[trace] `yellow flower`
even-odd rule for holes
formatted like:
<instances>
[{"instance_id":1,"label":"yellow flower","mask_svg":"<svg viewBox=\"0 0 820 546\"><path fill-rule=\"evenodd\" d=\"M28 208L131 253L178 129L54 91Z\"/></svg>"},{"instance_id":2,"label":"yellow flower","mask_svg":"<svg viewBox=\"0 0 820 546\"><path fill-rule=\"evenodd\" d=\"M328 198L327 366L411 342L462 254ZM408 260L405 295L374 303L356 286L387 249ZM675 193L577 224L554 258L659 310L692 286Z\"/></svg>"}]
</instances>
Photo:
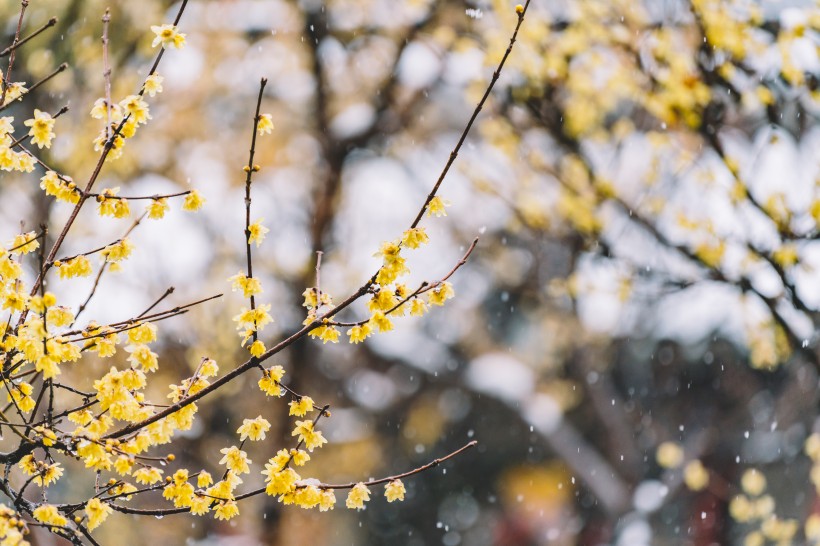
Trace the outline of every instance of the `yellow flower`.
<instances>
[{"instance_id":1,"label":"yellow flower","mask_svg":"<svg viewBox=\"0 0 820 546\"><path fill-rule=\"evenodd\" d=\"M147 208L148 214L149 219L160 219L164 217L165 213L169 210L169 206L166 198L159 198L151 201Z\"/></svg>"},{"instance_id":2,"label":"yellow flower","mask_svg":"<svg viewBox=\"0 0 820 546\"><path fill-rule=\"evenodd\" d=\"M8 401L14 401L21 410L22 411L27 413L33 410L36 404L35 400L30 396L33 391L33 387L29 384L24 382L10 390L12 391L7 396Z\"/></svg>"},{"instance_id":3,"label":"yellow flower","mask_svg":"<svg viewBox=\"0 0 820 546\"><path fill-rule=\"evenodd\" d=\"M236 430L240 435L240 441L244 441L247 437L252 441L264 440L266 436L266 432L270 430L271 426L269 422L260 415L255 419L244 419L242 425Z\"/></svg>"},{"instance_id":4,"label":"yellow flower","mask_svg":"<svg viewBox=\"0 0 820 546\"><path fill-rule=\"evenodd\" d=\"M208 378L216 376L218 373L219 368L217 363L212 359L208 358L204 358L202 362L199 367L199 375L204 378Z\"/></svg>"},{"instance_id":5,"label":"yellow flower","mask_svg":"<svg viewBox=\"0 0 820 546\"><path fill-rule=\"evenodd\" d=\"M393 502L397 500L403 501L406 492L404 484L399 480L394 480L385 485L385 496L388 502Z\"/></svg>"},{"instance_id":6,"label":"yellow flower","mask_svg":"<svg viewBox=\"0 0 820 546\"><path fill-rule=\"evenodd\" d=\"M402 242L404 246L413 249L419 248L420 245L428 242L429 238L424 228L417 228L419 227L406 230L402 236Z\"/></svg>"},{"instance_id":7,"label":"yellow flower","mask_svg":"<svg viewBox=\"0 0 820 546\"><path fill-rule=\"evenodd\" d=\"M152 43L152 47L155 47L161 44L165 49L169 46L179 49L185 44L185 34L179 33L176 26L171 24L166 24L162 25L151 25L151 31L156 35Z\"/></svg>"},{"instance_id":8,"label":"yellow flower","mask_svg":"<svg viewBox=\"0 0 820 546\"><path fill-rule=\"evenodd\" d=\"M130 213L130 209L127 200L116 197L119 191L119 187L105 189L101 194L97 196L98 206L98 211L101 216L110 216L118 218L122 218L126 216Z\"/></svg>"},{"instance_id":9,"label":"yellow flower","mask_svg":"<svg viewBox=\"0 0 820 546\"><path fill-rule=\"evenodd\" d=\"M195 494L191 501L190 510L191 514L196 515L201 515L205 514L209 512L212 501L210 498L199 494Z\"/></svg>"},{"instance_id":10,"label":"yellow flower","mask_svg":"<svg viewBox=\"0 0 820 546\"><path fill-rule=\"evenodd\" d=\"M33 479L34 483L43 487L47 487L58 480L62 476L64 471L58 462L46 466L40 473L40 474Z\"/></svg>"},{"instance_id":11,"label":"yellow flower","mask_svg":"<svg viewBox=\"0 0 820 546\"><path fill-rule=\"evenodd\" d=\"M31 253L38 249L40 245L35 232L31 231L26 233L17 235L11 244L11 247L16 249L10 253L21 255Z\"/></svg>"},{"instance_id":12,"label":"yellow flower","mask_svg":"<svg viewBox=\"0 0 820 546\"><path fill-rule=\"evenodd\" d=\"M48 195L56 197L58 200L70 203L75 204L79 201L80 194L71 178L66 176L59 176L55 171L47 171L41 179L40 186Z\"/></svg>"},{"instance_id":13,"label":"yellow flower","mask_svg":"<svg viewBox=\"0 0 820 546\"><path fill-rule=\"evenodd\" d=\"M128 338L131 343L151 343L157 339L157 328L155 324L147 322L145 322L129 330L127 334Z\"/></svg>"},{"instance_id":14,"label":"yellow flower","mask_svg":"<svg viewBox=\"0 0 820 546\"><path fill-rule=\"evenodd\" d=\"M199 210L205 202L205 200L197 190L193 190L188 194L187 194L183 202L182 210L192 212Z\"/></svg>"},{"instance_id":15,"label":"yellow flower","mask_svg":"<svg viewBox=\"0 0 820 546\"><path fill-rule=\"evenodd\" d=\"M87 257L83 256L78 256L65 262L59 263L55 262L55 266L57 266L60 278L86 277L92 274L92 269L91 264Z\"/></svg>"},{"instance_id":16,"label":"yellow flower","mask_svg":"<svg viewBox=\"0 0 820 546\"><path fill-rule=\"evenodd\" d=\"M419 298L414 298L410 305L410 314L413 316L422 316L427 310L427 303Z\"/></svg>"},{"instance_id":17,"label":"yellow flower","mask_svg":"<svg viewBox=\"0 0 820 546\"><path fill-rule=\"evenodd\" d=\"M305 416L307 412L312 410L314 406L314 402L312 398L307 396L303 396L298 400L294 400L289 403L289 415L294 416Z\"/></svg>"},{"instance_id":18,"label":"yellow flower","mask_svg":"<svg viewBox=\"0 0 820 546\"><path fill-rule=\"evenodd\" d=\"M165 78L155 73L146 78L145 82L143 87L145 91L150 97L154 97L158 93L162 92L163 88L162 83Z\"/></svg>"},{"instance_id":19,"label":"yellow flower","mask_svg":"<svg viewBox=\"0 0 820 546\"><path fill-rule=\"evenodd\" d=\"M322 512L330 510L334 508L336 502L336 498L333 490L329 489L321 490L321 498L319 502L319 508Z\"/></svg>"},{"instance_id":20,"label":"yellow flower","mask_svg":"<svg viewBox=\"0 0 820 546\"><path fill-rule=\"evenodd\" d=\"M445 207L451 204L447 201L443 200L438 196L436 196L431 199L426 208L427 210L427 216L435 215L436 217L447 216L446 212Z\"/></svg>"},{"instance_id":21,"label":"yellow flower","mask_svg":"<svg viewBox=\"0 0 820 546\"><path fill-rule=\"evenodd\" d=\"M266 113L267 114L260 114L257 127L257 134L259 135L270 134L274 128L271 115Z\"/></svg>"},{"instance_id":22,"label":"yellow flower","mask_svg":"<svg viewBox=\"0 0 820 546\"><path fill-rule=\"evenodd\" d=\"M400 258L400 251L401 249L398 243L393 241L383 242L379 251L373 255L383 257L384 264L390 264L396 261Z\"/></svg>"},{"instance_id":23,"label":"yellow flower","mask_svg":"<svg viewBox=\"0 0 820 546\"><path fill-rule=\"evenodd\" d=\"M28 135L32 137L31 142L36 145L41 149L44 147L49 148L54 137L53 128L55 121L49 113L34 109L34 118L25 121L24 125L30 127Z\"/></svg>"},{"instance_id":24,"label":"yellow flower","mask_svg":"<svg viewBox=\"0 0 820 546\"><path fill-rule=\"evenodd\" d=\"M43 426L34 427L34 431L36 431L40 437L41 441L44 446L52 446L57 440L57 436L52 430L48 429Z\"/></svg>"},{"instance_id":25,"label":"yellow flower","mask_svg":"<svg viewBox=\"0 0 820 546\"><path fill-rule=\"evenodd\" d=\"M283 391L279 383L284 373L284 369L278 365L264 370L262 378L259 380L258 385L261 390L268 396L273 396L278 397L282 395Z\"/></svg>"},{"instance_id":26,"label":"yellow flower","mask_svg":"<svg viewBox=\"0 0 820 546\"><path fill-rule=\"evenodd\" d=\"M262 304L254 309L241 308L240 313L234 316L233 320L237 322L237 330L240 330L240 334L243 338L243 344L248 340L255 331L260 331L268 324L273 321L268 312L271 308L271 304Z\"/></svg>"},{"instance_id":27,"label":"yellow flower","mask_svg":"<svg viewBox=\"0 0 820 546\"><path fill-rule=\"evenodd\" d=\"M92 498L86 505L84 510L88 518L88 529L93 530L105 521L105 520L112 511L112 509L108 504L104 503L98 498Z\"/></svg>"},{"instance_id":28,"label":"yellow flower","mask_svg":"<svg viewBox=\"0 0 820 546\"><path fill-rule=\"evenodd\" d=\"M95 119L101 119L105 118L109 115L106 111L106 100L103 98L98 98L95 102L90 113L91 117ZM123 117L121 107L115 104L110 109L110 115L112 123L119 123Z\"/></svg>"},{"instance_id":29,"label":"yellow flower","mask_svg":"<svg viewBox=\"0 0 820 546\"><path fill-rule=\"evenodd\" d=\"M223 454L223 458L219 462L219 464L225 464L229 470L231 470L237 473L250 473L249 465L252 461L248 458L246 453L235 446L221 449L219 452Z\"/></svg>"},{"instance_id":30,"label":"yellow flower","mask_svg":"<svg viewBox=\"0 0 820 546\"><path fill-rule=\"evenodd\" d=\"M66 326L73 321L74 316L70 309L64 306L56 306L48 309L47 314L47 323L56 326Z\"/></svg>"},{"instance_id":31,"label":"yellow flower","mask_svg":"<svg viewBox=\"0 0 820 546\"><path fill-rule=\"evenodd\" d=\"M256 340L248 347L250 354L254 357L261 357L266 351L266 347L264 343L260 340Z\"/></svg>"},{"instance_id":32,"label":"yellow flower","mask_svg":"<svg viewBox=\"0 0 820 546\"><path fill-rule=\"evenodd\" d=\"M158 370L158 355L149 349L148 345L140 344L128 345L125 350L131 353L128 360L133 365L137 365L141 366L143 371L148 372L152 372Z\"/></svg>"},{"instance_id":33,"label":"yellow flower","mask_svg":"<svg viewBox=\"0 0 820 546\"><path fill-rule=\"evenodd\" d=\"M35 362L35 368L38 372L42 372L44 379L52 379L61 373L56 360L52 355L43 355Z\"/></svg>"},{"instance_id":34,"label":"yellow flower","mask_svg":"<svg viewBox=\"0 0 820 546\"><path fill-rule=\"evenodd\" d=\"M385 332L389 331L393 329L393 325L391 320L381 311L375 311L369 320L376 326L380 332Z\"/></svg>"},{"instance_id":35,"label":"yellow flower","mask_svg":"<svg viewBox=\"0 0 820 546\"><path fill-rule=\"evenodd\" d=\"M227 279L232 282L232 291L242 290L244 298L248 298L262 292L261 282L258 278L248 277L240 272L235 275Z\"/></svg>"},{"instance_id":36,"label":"yellow flower","mask_svg":"<svg viewBox=\"0 0 820 546\"><path fill-rule=\"evenodd\" d=\"M304 442L306 448L311 452L316 448L320 447L327 442L320 431L315 431L313 421L304 420L306 421L296 421L296 427L292 432L292 436L298 436L300 442Z\"/></svg>"},{"instance_id":37,"label":"yellow flower","mask_svg":"<svg viewBox=\"0 0 820 546\"><path fill-rule=\"evenodd\" d=\"M14 117L5 116L7 117L0 117L0 137L14 132L13 121L14 121Z\"/></svg>"},{"instance_id":38,"label":"yellow flower","mask_svg":"<svg viewBox=\"0 0 820 546\"><path fill-rule=\"evenodd\" d=\"M68 523L66 518L60 514L56 506L45 504L38 507L32 512L35 519L43 523L51 525L64 526Z\"/></svg>"},{"instance_id":39,"label":"yellow flower","mask_svg":"<svg viewBox=\"0 0 820 546\"><path fill-rule=\"evenodd\" d=\"M310 455L306 452L302 450L291 449L289 454L291 462L296 466L302 466L307 463L310 459Z\"/></svg>"},{"instance_id":40,"label":"yellow flower","mask_svg":"<svg viewBox=\"0 0 820 546\"><path fill-rule=\"evenodd\" d=\"M29 476L33 475L38 472L38 464L36 460L33 455L30 454L23 457L17 465Z\"/></svg>"},{"instance_id":41,"label":"yellow flower","mask_svg":"<svg viewBox=\"0 0 820 546\"><path fill-rule=\"evenodd\" d=\"M398 302L393 292L386 289L381 289L367 304L368 309L371 311L388 311L394 307Z\"/></svg>"},{"instance_id":42,"label":"yellow flower","mask_svg":"<svg viewBox=\"0 0 820 546\"><path fill-rule=\"evenodd\" d=\"M222 520L228 520L239 514L238 504L234 501L221 501L218 505L215 511L214 518Z\"/></svg>"},{"instance_id":43,"label":"yellow flower","mask_svg":"<svg viewBox=\"0 0 820 546\"><path fill-rule=\"evenodd\" d=\"M133 459L127 455L122 455L118 457L114 464L114 468L117 473L124 476L129 475L134 463L134 459Z\"/></svg>"},{"instance_id":44,"label":"yellow flower","mask_svg":"<svg viewBox=\"0 0 820 546\"><path fill-rule=\"evenodd\" d=\"M248 226L247 231L247 243L249 244L256 243L257 248L260 246L269 230L269 229L262 225L263 218L261 218Z\"/></svg>"},{"instance_id":45,"label":"yellow flower","mask_svg":"<svg viewBox=\"0 0 820 546\"><path fill-rule=\"evenodd\" d=\"M369 491L367 487L361 482L355 485L349 492L346 501L346 507L350 509L364 509L364 502L365 502L370 500Z\"/></svg>"},{"instance_id":46,"label":"yellow flower","mask_svg":"<svg viewBox=\"0 0 820 546\"><path fill-rule=\"evenodd\" d=\"M335 326L329 325L322 325L315 328L307 334L311 337L322 339L323 344L329 342L338 343L340 332ZM304 323L308 323L313 319L309 319Z\"/></svg>"},{"instance_id":47,"label":"yellow flower","mask_svg":"<svg viewBox=\"0 0 820 546\"><path fill-rule=\"evenodd\" d=\"M149 485L159 482L162 478L162 470L152 467L143 467L134 472L133 476L134 480L138 483Z\"/></svg>"},{"instance_id":48,"label":"yellow flower","mask_svg":"<svg viewBox=\"0 0 820 546\"><path fill-rule=\"evenodd\" d=\"M124 238L118 243L109 246L102 250L100 254L104 258L105 262L114 263L124 260L130 255L134 247L128 238Z\"/></svg>"},{"instance_id":49,"label":"yellow flower","mask_svg":"<svg viewBox=\"0 0 820 546\"><path fill-rule=\"evenodd\" d=\"M430 304L435 305L442 306L447 299L454 297L454 291L452 285L447 282L443 282L431 291L428 298Z\"/></svg>"},{"instance_id":50,"label":"yellow flower","mask_svg":"<svg viewBox=\"0 0 820 546\"><path fill-rule=\"evenodd\" d=\"M130 115L129 121L132 121L136 124L141 124L145 123L151 118L148 105L140 95L129 95L119 102L119 106ZM125 138L130 138L136 130L136 125L133 125L126 130L125 125L122 131Z\"/></svg>"},{"instance_id":51,"label":"yellow flower","mask_svg":"<svg viewBox=\"0 0 820 546\"><path fill-rule=\"evenodd\" d=\"M296 482L301 479L298 473L291 468L280 470L278 465L272 458L269 463L266 463L265 468L262 472L266 477L265 481L267 484L265 491L270 496L282 495L293 490Z\"/></svg>"},{"instance_id":52,"label":"yellow flower","mask_svg":"<svg viewBox=\"0 0 820 546\"><path fill-rule=\"evenodd\" d=\"M362 342L372 333L372 329L369 322L367 322L360 326L353 326L347 333L350 343L358 344Z\"/></svg>"}]
</instances>

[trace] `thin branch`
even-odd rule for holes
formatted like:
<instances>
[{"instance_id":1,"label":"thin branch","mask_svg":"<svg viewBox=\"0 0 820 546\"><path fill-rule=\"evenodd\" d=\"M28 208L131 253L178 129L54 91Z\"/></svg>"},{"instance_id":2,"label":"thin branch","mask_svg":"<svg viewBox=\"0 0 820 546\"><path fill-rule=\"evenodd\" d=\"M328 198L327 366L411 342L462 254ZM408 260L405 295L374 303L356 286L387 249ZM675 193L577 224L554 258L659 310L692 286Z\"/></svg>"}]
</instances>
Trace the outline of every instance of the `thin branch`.
<instances>
[{"instance_id":1,"label":"thin branch","mask_svg":"<svg viewBox=\"0 0 820 546\"><path fill-rule=\"evenodd\" d=\"M473 124L477 118L499 77L505 63L511 52L531 0L527 0L522 11L518 15L518 21L507 48L497 68L493 73L490 83L475 109L463 131L456 145L452 151L439 177L420 210L411 225L411 229L417 227L421 220L429 204L435 196L449 171L466 139Z\"/></svg>"},{"instance_id":2,"label":"thin branch","mask_svg":"<svg viewBox=\"0 0 820 546\"><path fill-rule=\"evenodd\" d=\"M167 297L171 295L175 291L175 287L171 286L151 305L144 311L137 316L138 319L143 317L146 315L161 302Z\"/></svg>"},{"instance_id":3,"label":"thin branch","mask_svg":"<svg viewBox=\"0 0 820 546\"><path fill-rule=\"evenodd\" d=\"M15 56L16 48L20 40L20 34L26 9L29 3L28 0L22 0L19 16L14 38L12 43L6 75L2 82L2 93L0 96L0 105L4 105L12 72Z\"/></svg>"},{"instance_id":4,"label":"thin branch","mask_svg":"<svg viewBox=\"0 0 820 546\"><path fill-rule=\"evenodd\" d=\"M118 430L107 434L102 438L107 439L119 438L141 429L174 413L184 407L204 397L273 356L303 337L316 328L322 325L324 320L331 318L349 306L367 293L375 281L378 271L356 291L342 302L299 330L269 349L259 357L252 357L200 391L141 421L130 424ZM519 15L517 24L509 45L486 91L463 133L458 145L451 155L443 172L411 227L416 227L427 205L441 184L467 134L499 76L504 64L510 53L530 2L528 0L523 11Z\"/></svg>"},{"instance_id":5,"label":"thin branch","mask_svg":"<svg viewBox=\"0 0 820 546\"><path fill-rule=\"evenodd\" d=\"M251 194L252 175L259 169L253 162L257 137L257 132L260 116L261 104L265 87L267 83L267 78L261 78L258 96L255 111L251 143L249 154L248 164L245 168L246 173L245 190L245 231L244 229L246 251L247 273L247 278L253 278L252 262L251 235L250 227L251 203L252 203ZM258 340L258 335L256 322L254 320L254 330L252 334L252 338L254 342ZM252 293L249 298L251 311L255 309L255 298Z\"/></svg>"},{"instance_id":6,"label":"thin branch","mask_svg":"<svg viewBox=\"0 0 820 546\"><path fill-rule=\"evenodd\" d=\"M53 261L80 212L87 199L84 195L90 193L100 174L103 166L114 144L113 140L118 136L131 114L128 115L120 123L113 133L112 137L106 141L96 165L85 186L83 195L73 209L62 230L55 241L45 261ZM153 75L157 68L165 50L161 48L147 76ZM174 24L178 24L189 0L183 0L177 13ZM31 293L35 294L44 279L44 274L40 274L35 281ZM144 93L144 84L138 93L141 97ZM25 313L21 313L21 324L24 319Z\"/></svg>"},{"instance_id":7,"label":"thin branch","mask_svg":"<svg viewBox=\"0 0 820 546\"><path fill-rule=\"evenodd\" d=\"M75 324L81 313L85 310L96 293L102 276L110 262L105 261L98 272L91 290L85 301L80 306L72 321L71 325ZM125 238L139 225L146 215L144 212L141 216L136 219L119 240L112 244L122 241Z\"/></svg>"},{"instance_id":8,"label":"thin branch","mask_svg":"<svg viewBox=\"0 0 820 546\"><path fill-rule=\"evenodd\" d=\"M20 47L44 31L53 26L58 22L58 17L52 17L38 29L27 36L14 43L0 52L0 57L4 57L9 55L13 51Z\"/></svg>"},{"instance_id":9,"label":"thin branch","mask_svg":"<svg viewBox=\"0 0 820 546\"><path fill-rule=\"evenodd\" d=\"M109 42L108 33L110 18L110 9L106 8L105 12L102 18L103 28L102 36L103 54L103 70L105 94L106 114L107 123L105 128L106 134L106 139L110 139L111 117L111 69L109 61L109 53L108 48Z\"/></svg>"},{"instance_id":10,"label":"thin branch","mask_svg":"<svg viewBox=\"0 0 820 546\"><path fill-rule=\"evenodd\" d=\"M477 445L477 441L474 440L445 456L434 460L422 466L407 472L379 479L362 482L366 486L373 486L408 477L436 467L448 460L455 457ZM143 515L164 516L190 512L190 508L148 509L142 509L112 504L109 505L116 511L127 514ZM321 489L350 489L360 482L352 483L346 484L326 484L322 483L316 486ZM236 496L234 500L238 501L261 494L265 492L265 488L259 488L244 494Z\"/></svg>"}]
</instances>

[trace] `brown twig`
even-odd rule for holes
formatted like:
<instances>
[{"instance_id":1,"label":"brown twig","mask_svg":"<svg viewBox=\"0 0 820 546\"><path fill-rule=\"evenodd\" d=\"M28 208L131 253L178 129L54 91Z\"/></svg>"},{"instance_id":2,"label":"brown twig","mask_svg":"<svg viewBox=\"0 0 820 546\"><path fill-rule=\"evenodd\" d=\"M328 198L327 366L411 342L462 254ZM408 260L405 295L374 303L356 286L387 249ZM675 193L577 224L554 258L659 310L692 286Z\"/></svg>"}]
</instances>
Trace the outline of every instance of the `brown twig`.
<instances>
[{"instance_id":1,"label":"brown twig","mask_svg":"<svg viewBox=\"0 0 820 546\"><path fill-rule=\"evenodd\" d=\"M0 52L0 57L4 57L9 55L13 51L20 47L44 31L53 26L58 22L58 17L52 17L47 22L27 36L17 41Z\"/></svg>"},{"instance_id":2,"label":"brown twig","mask_svg":"<svg viewBox=\"0 0 820 546\"><path fill-rule=\"evenodd\" d=\"M109 53L108 48L109 42L108 33L110 18L110 9L106 8L105 12L102 18L103 30L101 39L103 48L103 70L105 94L106 114L107 123L105 128L106 134L106 139L110 139L111 119L111 75L112 71L109 62Z\"/></svg>"},{"instance_id":3,"label":"brown twig","mask_svg":"<svg viewBox=\"0 0 820 546\"><path fill-rule=\"evenodd\" d=\"M257 137L257 132L260 116L261 104L265 87L267 83L267 78L261 78L258 96L255 111L251 143L249 154L248 164L245 168L246 173L245 188L245 231L244 229L246 251L247 273L248 279L253 278L252 262L251 235L250 227L251 207L252 200L251 195L252 174L259 169L253 162ZM252 338L254 342L258 340L258 335L256 322L254 320L254 330L252 334ZM249 298L251 311L255 309L255 298L252 293Z\"/></svg>"},{"instance_id":4,"label":"brown twig","mask_svg":"<svg viewBox=\"0 0 820 546\"><path fill-rule=\"evenodd\" d=\"M438 190L448 173L467 137L473 124L477 118L499 77L505 63L511 52L531 0L527 0L522 11L518 15L518 21L507 48L500 62L493 74L489 85L473 112L458 141L451 153L440 175L433 188L426 198L424 203L411 225L411 229L417 227L421 220L429 204L436 195Z\"/></svg>"},{"instance_id":5,"label":"brown twig","mask_svg":"<svg viewBox=\"0 0 820 546\"><path fill-rule=\"evenodd\" d=\"M331 309L288 337L269 349L259 357L252 357L212 383L200 391L141 421L130 424L118 430L106 434L103 439L120 438L145 427L159 420L204 397L273 356L303 337L316 328L322 325L324 320L331 318L349 306L367 293L375 281L378 271L358 289L337 306ZM499 76L504 64L510 53L530 2L528 0L523 11L518 16L518 21L508 47L498 66L488 87L468 123L456 148L451 155L445 168L431 193L428 197L417 218L411 226L415 228L427 205L441 184L456 156L459 149Z\"/></svg>"},{"instance_id":6,"label":"brown twig","mask_svg":"<svg viewBox=\"0 0 820 546\"><path fill-rule=\"evenodd\" d=\"M53 261L75 221L80 211L87 199L86 195L90 193L100 174L107 157L114 145L113 141L119 134L130 116L126 116L115 130L111 138L107 139L93 171L89 178L83 191L83 195L75 206L54 243L46 259L47 263ZM161 48L147 76L151 76L157 69L165 48ZM189 0L183 0L177 13L174 24L178 24ZM43 282L45 273L37 276L32 289L32 294L35 294L39 286ZM144 93L144 86L143 85L138 93L141 97ZM21 324L24 317L25 313L21 313Z\"/></svg>"},{"instance_id":7,"label":"brown twig","mask_svg":"<svg viewBox=\"0 0 820 546\"><path fill-rule=\"evenodd\" d=\"M91 290L85 301L80 306L71 323L73 325L79 316L87 307L91 300L95 295L102 276L109 262L104 262L98 272ZM112 244L115 244L121 241L129 235L141 222L147 213L143 213L140 217L138 217L126 231L123 236Z\"/></svg>"},{"instance_id":8,"label":"brown twig","mask_svg":"<svg viewBox=\"0 0 820 546\"><path fill-rule=\"evenodd\" d=\"M379 479L362 482L365 486L373 486L408 477L436 467L444 462L461 454L477 445L477 441L474 440L447 455L436 459L422 466L407 472ZM190 512L190 508L148 509L141 509L118 505L112 503L110 506L119 512L127 514L162 516L184 513ZM327 484L321 483L315 486L321 489L350 489L360 482L352 483L346 484ZM259 488L244 494L237 495L234 500L238 501L264 493L265 488Z\"/></svg>"},{"instance_id":9,"label":"brown twig","mask_svg":"<svg viewBox=\"0 0 820 546\"><path fill-rule=\"evenodd\" d=\"M2 94L0 94L0 105L4 105L12 72L15 56L16 49L20 40L20 34L26 9L29 3L28 0L21 0L21 7L14 38L11 47L7 71L2 83Z\"/></svg>"},{"instance_id":10,"label":"brown twig","mask_svg":"<svg viewBox=\"0 0 820 546\"><path fill-rule=\"evenodd\" d=\"M54 77L67 69L68 65L67 63L62 63L52 72L35 83L21 94L19 98L21 99L32 92L36 89L50 80ZM0 104L0 112L11 106L12 102L7 103L9 104ZM35 157L27 150L23 150L33 157Z\"/></svg>"}]
</instances>

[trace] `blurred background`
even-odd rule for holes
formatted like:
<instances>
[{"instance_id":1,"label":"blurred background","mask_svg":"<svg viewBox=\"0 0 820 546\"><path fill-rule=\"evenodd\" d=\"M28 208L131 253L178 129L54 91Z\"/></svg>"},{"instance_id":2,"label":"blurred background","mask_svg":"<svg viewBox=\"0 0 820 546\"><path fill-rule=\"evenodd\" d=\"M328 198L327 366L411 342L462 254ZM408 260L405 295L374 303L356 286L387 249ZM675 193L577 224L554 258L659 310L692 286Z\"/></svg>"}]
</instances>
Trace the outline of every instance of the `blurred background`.
<instances>
[{"instance_id":1,"label":"blurred background","mask_svg":"<svg viewBox=\"0 0 820 546\"><path fill-rule=\"evenodd\" d=\"M95 534L102 544L296 545L504 545L814 544L819 537L815 464L803 446L818 425L820 266L819 7L811 1L533 1L506 67L439 194L452 203L446 217L423 220L432 241L410 257L411 285L447 274L476 235L481 238L469 261L452 279L457 297L424 317L397 320L395 330L355 345L299 341L271 362L286 367L289 386L331 406L332 416L320 426L330 441L306 467L306 473L329 482L356 481L408 471L477 439L479 446L433 470L407 479L407 501L389 506L378 491L365 510L322 513L281 506L269 497L248 499L229 523L184 514L159 519L114 514ZM180 24L187 47L167 52L159 68L165 90L150 102L152 121L103 172L96 188L121 187L123 195L150 195L197 188L208 201L194 216L173 202L165 221L144 220L131 234L136 250L121 272L106 273L84 317L102 323L130 318L173 286L169 307L223 292L227 295L160 325L160 369L148 390L161 398L208 354L226 371L245 360L232 319L244 302L226 280L244 267L244 173L260 77L269 78L261 110L271 113L276 130L258 141L252 215L271 229L253 264L276 322L262 336L269 346L299 328L304 317L301 293L314 283L315 250L323 251L322 288L341 302L379 267L378 247L410 226L504 53L517 20L513 2L481 0L190 0ZM23 34L57 15L59 23L18 52L13 81L37 81L65 61L70 67L9 111L25 120L34 106L52 112L68 104L45 160L80 183L89 177L97 157L92 144L102 125L88 113L104 92L100 18L111 7L112 96L115 101L138 90L153 58L151 25L171 22L180 5L158 0L40 0L29 3ZM275 424L266 441L249 447L255 467L292 442L284 400L266 399L249 373L202 402L196 425L172 447L180 465L218 471L219 449L233 444L242 419L262 415ZM3 241L46 220L55 232L71 210L41 193L37 176L1 173L0 196ZM120 237L142 211L134 201L132 219L101 218L88 206L63 249L69 256ZM90 292L93 278L51 282L61 302L78 307ZM80 471L51 489L69 499L87 498L90 481ZM112 364L87 355L68 377L89 384ZM14 36L19 3L0 4L5 44ZM763 492L741 479L751 468L767 479ZM253 470L244 487L261 486L263 477ZM165 506L159 494L136 505ZM37 532L35 544L56 544L55 539ZM740 496L755 508L744 513Z\"/></svg>"}]
</instances>

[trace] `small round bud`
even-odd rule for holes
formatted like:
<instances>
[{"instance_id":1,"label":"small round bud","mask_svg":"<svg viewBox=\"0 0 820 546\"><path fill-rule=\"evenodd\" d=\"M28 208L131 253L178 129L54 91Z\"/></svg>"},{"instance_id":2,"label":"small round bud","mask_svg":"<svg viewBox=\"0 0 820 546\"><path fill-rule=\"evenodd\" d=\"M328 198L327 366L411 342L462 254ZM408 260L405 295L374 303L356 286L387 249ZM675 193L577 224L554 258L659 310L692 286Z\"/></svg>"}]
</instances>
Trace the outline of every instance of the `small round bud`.
<instances>
[{"instance_id":1,"label":"small round bud","mask_svg":"<svg viewBox=\"0 0 820 546\"><path fill-rule=\"evenodd\" d=\"M96 201L101 203L102 202L106 199L105 198L102 194L98 194L96 197Z\"/></svg>"},{"instance_id":2,"label":"small round bud","mask_svg":"<svg viewBox=\"0 0 820 546\"><path fill-rule=\"evenodd\" d=\"M59 268L60 267L62 266L62 262L59 260L55 260L53 263L54 266Z\"/></svg>"},{"instance_id":3,"label":"small round bud","mask_svg":"<svg viewBox=\"0 0 820 546\"><path fill-rule=\"evenodd\" d=\"M167 475L165 479L166 483L171 483L172 481L172 477Z\"/></svg>"},{"instance_id":4,"label":"small round bud","mask_svg":"<svg viewBox=\"0 0 820 546\"><path fill-rule=\"evenodd\" d=\"M174 461L176 457L175 456L174 454L168 454L166 458L169 462L170 462Z\"/></svg>"},{"instance_id":5,"label":"small round bud","mask_svg":"<svg viewBox=\"0 0 820 546\"><path fill-rule=\"evenodd\" d=\"M74 519L75 523L79 523L78 524L82 522L82 517L78 516L75 516Z\"/></svg>"},{"instance_id":6,"label":"small round bud","mask_svg":"<svg viewBox=\"0 0 820 546\"><path fill-rule=\"evenodd\" d=\"M250 172L250 167L246 165L246 166L243 167L243 171L247 173Z\"/></svg>"},{"instance_id":7,"label":"small round bud","mask_svg":"<svg viewBox=\"0 0 820 546\"><path fill-rule=\"evenodd\" d=\"M113 478L110 478L108 481L108 485L111 486L112 486L117 483L117 480Z\"/></svg>"},{"instance_id":8,"label":"small round bud","mask_svg":"<svg viewBox=\"0 0 820 546\"><path fill-rule=\"evenodd\" d=\"M523 14L524 10L524 6L522 4L518 4L515 6L515 10L518 15Z\"/></svg>"}]
</instances>

